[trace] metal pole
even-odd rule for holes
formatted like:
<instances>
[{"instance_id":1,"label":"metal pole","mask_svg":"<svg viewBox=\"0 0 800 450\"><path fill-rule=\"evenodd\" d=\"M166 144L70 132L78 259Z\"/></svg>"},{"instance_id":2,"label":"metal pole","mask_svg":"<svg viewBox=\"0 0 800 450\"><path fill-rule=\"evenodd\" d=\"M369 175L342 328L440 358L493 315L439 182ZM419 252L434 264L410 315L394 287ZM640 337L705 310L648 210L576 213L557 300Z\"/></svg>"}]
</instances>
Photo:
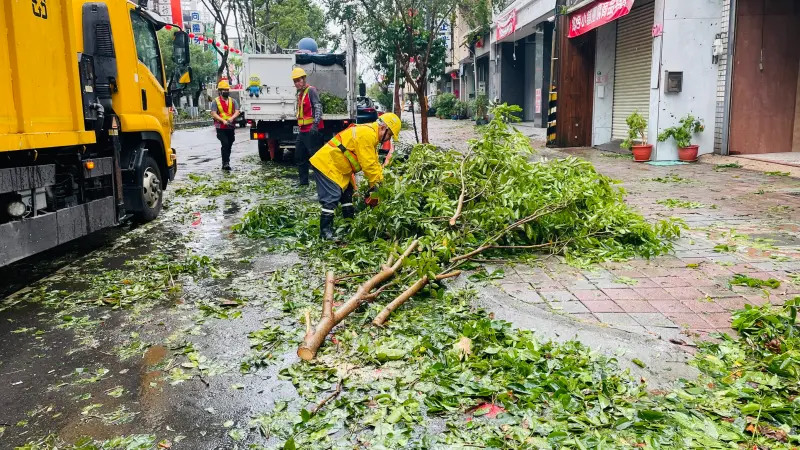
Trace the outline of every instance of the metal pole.
<instances>
[{"instance_id":1,"label":"metal pole","mask_svg":"<svg viewBox=\"0 0 800 450\"><path fill-rule=\"evenodd\" d=\"M739 0L730 0L728 29L727 34L726 77L725 91L723 111L722 138L720 154L725 155L729 155L729 137L732 79L734 67L733 66L733 61L735 53L735 46L736 6Z\"/></svg>"},{"instance_id":2,"label":"metal pole","mask_svg":"<svg viewBox=\"0 0 800 450\"><path fill-rule=\"evenodd\" d=\"M398 102L399 104L398 95L399 91L398 80L398 73L397 60L395 57L394 72L394 79L393 100L392 111L396 114L398 114Z\"/></svg>"}]
</instances>

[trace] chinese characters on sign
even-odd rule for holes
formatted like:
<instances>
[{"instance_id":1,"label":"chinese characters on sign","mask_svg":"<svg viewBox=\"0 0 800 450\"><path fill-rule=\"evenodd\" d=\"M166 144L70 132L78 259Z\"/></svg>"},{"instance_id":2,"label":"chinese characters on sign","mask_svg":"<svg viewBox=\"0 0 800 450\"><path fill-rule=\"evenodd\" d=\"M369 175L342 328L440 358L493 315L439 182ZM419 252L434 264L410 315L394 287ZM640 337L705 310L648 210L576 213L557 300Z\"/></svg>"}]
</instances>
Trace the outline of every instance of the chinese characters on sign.
<instances>
[{"instance_id":1,"label":"chinese characters on sign","mask_svg":"<svg viewBox=\"0 0 800 450\"><path fill-rule=\"evenodd\" d=\"M500 40L512 34L516 29L517 20L516 13L516 9L514 9L505 16L499 18L496 24L496 39Z\"/></svg>"},{"instance_id":2,"label":"chinese characters on sign","mask_svg":"<svg viewBox=\"0 0 800 450\"><path fill-rule=\"evenodd\" d=\"M583 34L602 25L609 23L628 14L631 10L633 6L634 0L601 0L586 6L571 14L569 18L570 27L569 30L569 37L572 38Z\"/></svg>"}]
</instances>

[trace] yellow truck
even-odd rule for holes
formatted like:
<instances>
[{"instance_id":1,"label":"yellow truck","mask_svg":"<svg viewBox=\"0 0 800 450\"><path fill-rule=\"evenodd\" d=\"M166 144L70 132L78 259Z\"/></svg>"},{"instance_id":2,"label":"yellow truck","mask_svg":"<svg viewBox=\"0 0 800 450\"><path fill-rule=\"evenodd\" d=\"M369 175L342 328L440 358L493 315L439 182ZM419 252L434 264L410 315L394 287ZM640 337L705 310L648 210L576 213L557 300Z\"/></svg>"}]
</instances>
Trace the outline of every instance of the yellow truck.
<instances>
[{"instance_id":1,"label":"yellow truck","mask_svg":"<svg viewBox=\"0 0 800 450\"><path fill-rule=\"evenodd\" d=\"M4 265L129 219L143 221L154 220L161 210L163 191L177 173L176 151L171 148L172 120L172 99L191 78L188 34L146 9L146 0L137 4L124 0L0 0L0 85L5 88L0 104L0 267ZM173 61L176 73L166 73L156 34L162 27L173 31Z\"/></svg>"}]
</instances>

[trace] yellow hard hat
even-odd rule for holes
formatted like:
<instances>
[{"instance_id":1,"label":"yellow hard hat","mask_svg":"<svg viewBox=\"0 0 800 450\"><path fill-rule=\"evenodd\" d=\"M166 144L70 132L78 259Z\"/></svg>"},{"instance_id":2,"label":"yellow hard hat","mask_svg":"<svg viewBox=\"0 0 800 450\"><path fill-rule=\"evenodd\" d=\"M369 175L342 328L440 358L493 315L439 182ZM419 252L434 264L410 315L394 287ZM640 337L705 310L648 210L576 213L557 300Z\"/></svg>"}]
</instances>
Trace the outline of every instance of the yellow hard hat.
<instances>
[{"instance_id":1,"label":"yellow hard hat","mask_svg":"<svg viewBox=\"0 0 800 450\"><path fill-rule=\"evenodd\" d=\"M293 80L295 80L302 77L306 77L307 75L305 71L301 68L297 67L292 70L291 76Z\"/></svg>"},{"instance_id":2,"label":"yellow hard hat","mask_svg":"<svg viewBox=\"0 0 800 450\"><path fill-rule=\"evenodd\" d=\"M395 139L398 139L402 124L401 120L396 114L392 113L386 113L379 117L378 122L386 125L392 132Z\"/></svg>"},{"instance_id":3,"label":"yellow hard hat","mask_svg":"<svg viewBox=\"0 0 800 450\"><path fill-rule=\"evenodd\" d=\"M220 80L217 87L218 90L223 89L224 89L230 90L230 85L228 81L226 80Z\"/></svg>"}]
</instances>

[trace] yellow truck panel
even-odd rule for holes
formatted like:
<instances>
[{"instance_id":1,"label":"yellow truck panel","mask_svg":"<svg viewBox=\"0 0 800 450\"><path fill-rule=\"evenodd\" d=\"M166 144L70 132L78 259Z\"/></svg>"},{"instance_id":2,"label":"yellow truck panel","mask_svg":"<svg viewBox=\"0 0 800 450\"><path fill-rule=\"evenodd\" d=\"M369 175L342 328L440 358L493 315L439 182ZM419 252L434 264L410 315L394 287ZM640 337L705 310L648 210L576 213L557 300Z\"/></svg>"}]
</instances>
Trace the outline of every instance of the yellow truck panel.
<instances>
[{"instance_id":1,"label":"yellow truck panel","mask_svg":"<svg viewBox=\"0 0 800 450\"><path fill-rule=\"evenodd\" d=\"M95 143L95 134L84 130L84 125L77 63L76 32L72 14L73 8L72 0L0 0L0 86L6 87L7 96L0 103L0 152Z\"/></svg>"}]
</instances>

